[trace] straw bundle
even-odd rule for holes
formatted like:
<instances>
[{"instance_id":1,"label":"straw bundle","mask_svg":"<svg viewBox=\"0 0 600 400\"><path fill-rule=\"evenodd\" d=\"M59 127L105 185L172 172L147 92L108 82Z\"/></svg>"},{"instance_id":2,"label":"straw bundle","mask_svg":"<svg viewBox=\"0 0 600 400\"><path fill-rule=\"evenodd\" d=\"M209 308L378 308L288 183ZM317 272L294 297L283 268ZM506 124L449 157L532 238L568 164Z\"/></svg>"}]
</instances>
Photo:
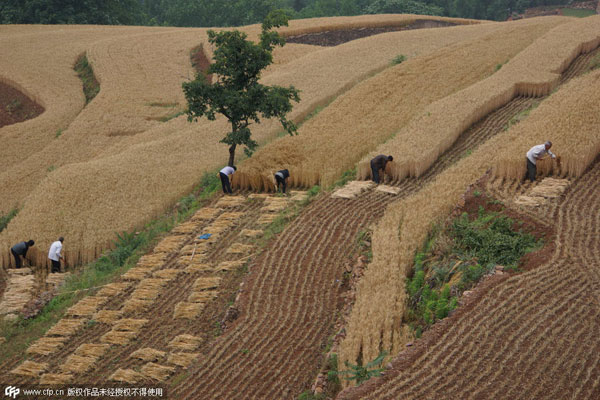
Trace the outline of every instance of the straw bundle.
<instances>
[{"instance_id":1,"label":"straw bundle","mask_svg":"<svg viewBox=\"0 0 600 400\"><path fill-rule=\"evenodd\" d=\"M65 337L51 337L53 338L46 337L42 337L30 346L26 351L27 355L28 354L48 355L53 353L63 346L67 338Z\"/></svg>"},{"instance_id":2,"label":"straw bundle","mask_svg":"<svg viewBox=\"0 0 600 400\"><path fill-rule=\"evenodd\" d=\"M67 310L67 314L71 315L80 316L90 316L96 313L98 308L99 307L108 301L107 297L94 296L90 296L81 300L76 304Z\"/></svg>"},{"instance_id":3,"label":"straw bundle","mask_svg":"<svg viewBox=\"0 0 600 400\"><path fill-rule=\"evenodd\" d=\"M188 302L191 303L206 303L217 297L218 293L218 291L214 290L207 290L205 291L196 291L191 293L188 298Z\"/></svg>"},{"instance_id":4,"label":"straw bundle","mask_svg":"<svg viewBox=\"0 0 600 400\"><path fill-rule=\"evenodd\" d=\"M565 179L545 178L536 186L530 192L532 196L548 198L555 198L561 196L570 184L569 180Z\"/></svg>"},{"instance_id":5,"label":"straw bundle","mask_svg":"<svg viewBox=\"0 0 600 400\"><path fill-rule=\"evenodd\" d=\"M185 351L192 351L199 347L202 341L201 337L198 337L186 334L184 334L176 337L169 343L169 347Z\"/></svg>"},{"instance_id":6,"label":"straw bundle","mask_svg":"<svg viewBox=\"0 0 600 400\"><path fill-rule=\"evenodd\" d=\"M278 212L283 210L288 206L287 202L273 202L271 203L266 205L262 207L260 211L263 212Z\"/></svg>"},{"instance_id":7,"label":"straw bundle","mask_svg":"<svg viewBox=\"0 0 600 400\"><path fill-rule=\"evenodd\" d=\"M121 382L125 382L130 384L134 384L144 380L145 376L131 369L119 369L109 377L109 380Z\"/></svg>"},{"instance_id":8,"label":"straw bundle","mask_svg":"<svg viewBox=\"0 0 600 400\"><path fill-rule=\"evenodd\" d=\"M61 286L69 275L71 274L69 273L52 273L47 276L45 281L47 285L50 285L56 287L54 288Z\"/></svg>"},{"instance_id":9,"label":"straw bundle","mask_svg":"<svg viewBox=\"0 0 600 400\"><path fill-rule=\"evenodd\" d=\"M155 300L158 296L160 292L160 289L139 288L134 291L131 296L131 299L140 300Z\"/></svg>"},{"instance_id":10,"label":"straw bundle","mask_svg":"<svg viewBox=\"0 0 600 400\"><path fill-rule=\"evenodd\" d=\"M178 352L180 353L170 353L167 362L181 367L187 368L199 357L199 353L184 353Z\"/></svg>"},{"instance_id":11,"label":"straw bundle","mask_svg":"<svg viewBox=\"0 0 600 400\"><path fill-rule=\"evenodd\" d=\"M267 225L273 222L278 216L277 214L269 213L267 214L261 214L257 221L257 224L262 225Z\"/></svg>"},{"instance_id":12,"label":"straw bundle","mask_svg":"<svg viewBox=\"0 0 600 400\"><path fill-rule=\"evenodd\" d=\"M168 379L170 375L171 375L175 372L175 368L171 367L164 366L151 362L145 364L141 369L141 373L147 377L151 378L158 381L162 382Z\"/></svg>"},{"instance_id":13,"label":"straw bundle","mask_svg":"<svg viewBox=\"0 0 600 400\"><path fill-rule=\"evenodd\" d=\"M122 312L125 313L139 313L147 311L153 303L153 300L134 299L132 298L125 301L123 305Z\"/></svg>"},{"instance_id":14,"label":"straw bundle","mask_svg":"<svg viewBox=\"0 0 600 400\"><path fill-rule=\"evenodd\" d=\"M150 269L139 267L133 267L120 277L125 280L127 280L138 281L143 279L150 275L153 271Z\"/></svg>"},{"instance_id":15,"label":"straw bundle","mask_svg":"<svg viewBox=\"0 0 600 400\"><path fill-rule=\"evenodd\" d=\"M98 322L106 324L111 324L117 320L120 319L123 311L119 310L101 310L94 314L93 319Z\"/></svg>"},{"instance_id":16,"label":"straw bundle","mask_svg":"<svg viewBox=\"0 0 600 400\"><path fill-rule=\"evenodd\" d=\"M145 319L121 319L116 322L113 326L113 330L117 331L130 332L137 332L149 321Z\"/></svg>"},{"instance_id":17,"label":"straw bundle","mask_svg":"<svg viewBox=\"0 0 600 400\"><path fill-rule=\"evenodd\" d=\"M16 368L10 371L11 374L18 375L29 376L36 377L40 375L45 372L48 367L48 363L38 363L31 361L25 361Z\"/></svg>"},{"instance_id":18,"label":"straw bundle","mask_svg":"<svg viewBox=\"0 0 600 400\"><path fill-rule=\"evenodd\" d=\"M251 238L256 238L262 236L264 232L262 231L264 230L259 230L243 229L240 233L241 236L243 236Z\"/></svg>"},{"instance_id":19,"label":"straw bundle","mask_svg":"<svg viewBox=\"0 0 600 400\"><path fill-rule=\"evenodd\" d=\"M196 222L192 221L188 221L181 224L180 224L172 230L171 231L172 234L181 235L188 235L197 231L201 226L201 225Z\"/></svg>"},{"instance_id":20,"label":"straw bundle","mask_svg":"<svg viewBox=\"0 0 600 400\"><path fill-rule=\"evenodd\" d=\"M139 359L145 361L157 361L165 357L166 352L150 348L143 348L137 350L130 355L130 358L134 358Z\"/></svg>"},{"instance_id":21,"label":"straw bundle","mask_svg":"<svg viewBox=\"0 0 600 400\"><path fill-rule=\"evenodd\" d=\"M271 197L270 194L266 193L253 193L249 195L248 198L253 199L265 199Z\"/></svg>"},{"instance_id":22,"label":"straw bundle","mask_svg":"<svg viewBox=\"0 0 600 400\"><path fill-rule=\"evenodd\" d=\"M115 282L103 286L103 287L99 292L98 290L97 296L104 297L110 297L118 295L123 293L127 289L131 286L131 282Z\"/></svg>"},{"instance_id":23,"label":"straw bundle","mask_svg":"<svg viewBox=\"0 0 600 400\"><path fill-rule=\"evenodd\" d=\"M105 334L100 338L101 342L106 343L118 345L126 345L137 336L137 332L112 330Z\"/></svg>"},{"instance_id":24,"label":"straw bundle","mask_svg":"<svg viewBox=\"0 0 600 400\"><path fill-rule=\"evenodd\" d=\"M180 259L178 262L182 265L186 265L184 272L188 273L205 272L212 272L214 271L214 267L212 265L204 263L191 261L187 258L183 259Z\"/></svg>"},{"instance_id":25,"label":"straw bundle","mask_svg":"<svg viewBox=\"0 0 600 400\"><path fill-rule=\"evenodd\" d=\"M63 318L49 330L46 334L46 336L71 336L73 335L87 323L88 319L69 319Z\"/></svg>"},{"instance_id":26,"label":"straw bundle","mask_svg":"<svg viewBox=\"0 0 600 400\"><path fill-rule=\"evenodd\" d=\"M184 271L180 269L163 269L165 270L160 270L153 273L153 277L160 278L161 280L170 281L176 278L178 274L182 273Z\"/></svg>"},{"instance_id":27,"label":"straw bundle","mask_svg":"<svg viewBox=\"0 0 600 400\"><path fill-rule=\"evenodd\" d=\"M216 266L216 271L219 272L230 271L235 270L245 265L246 261L244 260L238 260L234 261L224 261L218 264L217 268Z\"/></svg>"},{"instance_id":28,"label":"straw bundle","mask_svg":"<svg viewBox=\"0 0 600 400\"><path fill-rule=\"evenodd\" d=\"M251 252L254 248L254 246L240 243L234 243L227 249L226 253L229 254L247 254Z\"/></svg>"},{"instance_id":29,"label":"straw bundle","mask_svg":"<svg viewBox=\"0 0 600 400\"><path fill-rule=\"evenodd\" d=\"M198 221L212 220L213 219L219 214L223 211L219 208L205 207L199 210L192 216L191 221L195 222Z\"/></svg>"},{"instance_id":30,"label":"straw bundle","mask_svg":"<svg viewBox=\"0 0 600 400\"><path fill-rule=\"evenodd\" d=\"M216 203L216 207L228 208L231 207L237 207L241 205L245 202L246 198L242 196L224 196Z\"/></svg>"},{"instance_id":31,"label":"straw bundle","mask_svg":"<svg viewBox=\"0 0 600 400\"><path fill-rule=\"evenodd\" d=\"M27 275L23 276L13 273L9 273L9 279L7 283L7 288L1 301L0 302L0 315L8 314L21 311L26 304L31 300L33 294L35 281L34 275Z\"/></svg>"},{"instance_id":32,"label":"straw bundle","mask_svg":"<svg viewBox=\"0 0 600 400\"><path fill-rule=\"evenodd\" d=\"M62 385L69 384L73 382L73 375L69 374L54 374L46 373L41 376L40 381L40 385Z\"/></svg>"},{"instance_id":33,"label":"straw bundle","mask_svg":"<svg viewBox=\"0 0 600 400\"><path fill-rule=\"evenodd\" d=\"M162 266L166 260L167 254L161 253L154 253L150 254L147 254L141 257L135 266L141 268L156 269Z\"/></svg>"},{"instance_id":34,"label":"straw bundle","mask_svg":"<svg viewBox=\"0 0 600 400\"><path fill-rule=\"evenodd\" d=\"M76 374L80 374L85 373L91 369L98 359L98 357L92 356L82 356L74 354L68 357L65 362L61 364L59 368L64 372L70 372Z\"/></svg>"},{"instance_id":35,"label":"straw bundle","mask_svg":"<svg viewBox=\"0 0 600 400\"><path fill-rule=\"evenodd\" d=\"M201 241L203 242L196 243L192 245L188 245L183 247L180 254L184 256L179 259L187 258L188 260L192 260L192 255L194 256L194 260L198 255L200 257L210 250L210 243L206 241Z\"/></svg>"},{"instance_id":36,"label":"straw bundle","mask_svg":"<svg viewBox=\"0 0 600 400\"><path fill-rule=\"evenodd\" d=\"M196 279L196 280L193 285L193 290L196 291L200 291L204 290L215 289L219 286L221 281L221 277L217 276L213 276L215 277L203 277Z\"/></svg>"},{"instance_id":37,"label":"straw bundle","mask_svg":"<svg viewBox=\"0 0 600 400\"><path fill-rule=\"evenodd\" d=\"M399 194L401 189L397 187L386 185L378 185L375 189L376 191L386 193L395 195Z\"/></svg>"},{"instance_id":38,"label":"straw bundle","mask_svg":"<svg viewBox=\"0 0 600 400\"><path fill-rule=\"evenodd\" d=\"M160 253L170 253L178 251L183 245L183 244L187 239L185 236L175 235L173 236L169 236L165 238L155 247L153 251L155 254Z\"/></svg>"},{"instance_id":39,"label":"straw bundle","mask_svg":"<svg viewBox=\"0 0 600 400\"><path fill-rule=\"evenodd\" d=\"M174 310L173 319L188 319L192 320L196 318L200 314L204 308L204 303L197 303L181 302L176 305Z\"/></svg>"},{"instance_id":40,"label":"straw bundle","mask_svg":"<svg viewBox=\"0 0 600 400\"><path fill-rule=\"evenodd\" d=\"M111 345L105 344L82 344L75 350L74 354L79 356L93 358L99 358L103 356L109 349Z\"/></svg>"},{"instance_id":41,"label":"straw bundle","mask_svg":"<svg viewBox=\"0 0 600 400\"><path fill-rule=\"evenodd\" d=\"M290 200L294 202L300 202L306 200L308 197L308 193L305 191L291 191L290 193L291 197Z\"/></svg>"},{"instance_id":42,"label":"straw bundle","mask_svg":"<svg viewBox=\"0 0 600 400\"><path fill-rule=\"evenodd\" d=\"M358 196L363 192L372 189L376 184L370 181L349 181L345 186L341 188L336 190L332 195L333 198L342 198L349 199L354 198Z\"/></svg>"}]
</instances>

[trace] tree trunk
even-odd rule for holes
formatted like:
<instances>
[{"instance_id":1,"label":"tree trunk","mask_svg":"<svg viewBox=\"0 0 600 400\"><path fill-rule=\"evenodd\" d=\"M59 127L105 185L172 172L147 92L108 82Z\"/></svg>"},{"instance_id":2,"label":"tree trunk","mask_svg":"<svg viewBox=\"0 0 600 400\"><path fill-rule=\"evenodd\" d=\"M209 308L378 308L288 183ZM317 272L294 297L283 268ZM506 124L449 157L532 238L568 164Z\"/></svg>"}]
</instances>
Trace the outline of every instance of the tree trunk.
<instances>
[{"instance_id":1,"label":"tree trunk","mask_svg":"<svg viewBox=\"0 0 600 400\"><path fill-rule=\"evenodd\" d=\"M235 152L236 148L236 144L232 144L229 148L229 161L228 165L232 167L234 166Z\"/></svg>"}]
</instances>

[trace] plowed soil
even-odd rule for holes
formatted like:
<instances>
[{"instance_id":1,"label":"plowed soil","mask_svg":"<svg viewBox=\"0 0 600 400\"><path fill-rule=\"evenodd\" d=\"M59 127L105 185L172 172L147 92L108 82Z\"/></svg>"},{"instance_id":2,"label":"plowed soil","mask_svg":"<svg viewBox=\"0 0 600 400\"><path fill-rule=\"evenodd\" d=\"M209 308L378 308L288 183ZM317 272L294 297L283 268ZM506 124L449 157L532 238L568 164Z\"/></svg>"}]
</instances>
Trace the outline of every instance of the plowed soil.
<instances>
[{"instance_id":1,"label":"plowed soil","mask_svg":"<svg viewBox=\"0 0 600 400\"><path fill-rule=\"evenodd\" d=\"M365 28L345 30L340 30L320 32L286 37L286 42L291 43L297 43L324 46L336 46L354 40L374 35L388 32L417 29L455 26L456 24L449 22L430 20L418 20L411 24L403 26L380 27L374 28Z\"/></svg>"},{"instance_id":2,"label":"plowed soil","mask_svg":"<svg viewBox=\"0 0 600 400\"><path fill-rule=\"evenodd\" d=\"M34 118L43 113L44 108L30 99L17 89L7 84L0 81L0 128L6 126Z\"/></svg>"}]
</instances>

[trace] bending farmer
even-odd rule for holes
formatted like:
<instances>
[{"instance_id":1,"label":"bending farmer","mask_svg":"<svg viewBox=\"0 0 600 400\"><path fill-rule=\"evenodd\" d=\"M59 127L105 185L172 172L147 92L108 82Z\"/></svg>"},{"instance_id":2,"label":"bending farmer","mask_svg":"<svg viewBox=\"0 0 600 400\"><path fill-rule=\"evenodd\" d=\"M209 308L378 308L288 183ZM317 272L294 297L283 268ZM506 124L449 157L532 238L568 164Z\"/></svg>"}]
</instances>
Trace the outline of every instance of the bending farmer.
<instances>
[{"instance_id":1,"label":"bending farmer","mask_svg":"<svg viewBox=\"0 0 600 400\"><path fill-rule=\"evenodd\" d=\"M282 187L282 191L284 194L286 193L287 181L290 175L288 169L284 169L279 171L274 174L276 182L277 189L279 192L280 184Z\"/></svg>"},{"instance_id":2,"label":"bending farmer","mask_svg":"<svg viewBox=\"0 0 600 400\"><path fill-rule=\"evenodd\" d=\"M64 238L60 236L57 241L53 242L50 247L48 257L51 261L52 266L51 269L51 273L60 273L60 259L64 260L64 258L61 254Z\"/></svg>"},{"instance_id":3,"label":"bending farmer","mask_svg":"<svg viewBox=\"0 0 600 400\"><path fill-rule=\"evenodd\" d=\"M557 157L549 150L552 146L552 141L548 141L543 144L538 145L534 146L528 151L526 155L527 163L527 178L532 182L534 182L536 177L537 172L536 165L537 160L542 159L547 153L554 159Z\"/></svg>"},{"instance_id":4,"label":"bending farmer","mask_svg":"<svg viewBox=\"0 0 600 400\"><path fill-rule=\"evenodd\" d=\"M387 163L394 160L392 156L379 155L370 160L370 164L372 172L372 179L375 183L379 184L380 181L379 176L379 170L383 170L383 174L385 174L385 170Z\"/></svg>"},{"instance_id":5,"label":"bending farmer","mask_svg":"<svg viewBox=\"0 0 600 400\"><path fill-rule=\"evenodd\" d=\"M237 169L235 166L226 166L220 171L219 175L221 180L223 192L226 194L232 194L232 190L231 188L229 176L233 175L234 173Z\"/></svg>"},{"instance_id":6,"label":"bending farmer","mask_svg":"<svg viewBox=\"0 0 600 400\"><path fill-rule=\"evenodd\" d=\"M26 259L26 255L29 248L35 245L34 240L30 240L26 242L24 241L16 244L11 248L11 252L14 257L17 270L23 266L21 258Z\"/></svg>"}]
</instances>

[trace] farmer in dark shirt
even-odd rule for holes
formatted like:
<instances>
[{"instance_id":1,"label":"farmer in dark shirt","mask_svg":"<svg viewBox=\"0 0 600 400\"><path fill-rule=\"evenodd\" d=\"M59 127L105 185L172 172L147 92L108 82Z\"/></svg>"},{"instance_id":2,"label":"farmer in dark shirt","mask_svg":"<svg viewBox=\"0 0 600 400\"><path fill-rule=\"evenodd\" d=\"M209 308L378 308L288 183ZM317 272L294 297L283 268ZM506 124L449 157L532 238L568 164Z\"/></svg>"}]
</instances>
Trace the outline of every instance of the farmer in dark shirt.
<instances>
[{"instance_id":1,"label":"farmer in dark shirt","mask_svg":"<svg viewBox=\"0 0 600 400\"><path fill-rule=\"evenodd\" d=\"M290 175L288 169L284 169L279 171L274 174L276 182L277 188L279 191L280 185L282 186L282 190L284 194L286 193L287 181Z\"/></svg>"},{"instance_id":2,"label":"farmer in dark shirt","mask_svg":"<svg viewBox=\"0 0 600 400\"><path fill-rule=\"evenodd\" d=\"M379 170L383 170L384 175L387 162L393 161L393 156L378 155L372 159L370 163L372 171L372 179L375 183L380 184L379 174Z\"/></svg>"},{"instance_id":3,"label":"farmer in dark shirt","mask_svg":"<svg viewBox=\"0 0 600 400\"><path fill-rule=\"evenodd\" d=\"M25 241L18 243L11 248L11 252L15 259L15 263L17 269L22 267L22 262L21 257L26 260L26 255L29 248L35 244L34 240L30 240L26 242Z\"/></svg>"}]
</instances>

